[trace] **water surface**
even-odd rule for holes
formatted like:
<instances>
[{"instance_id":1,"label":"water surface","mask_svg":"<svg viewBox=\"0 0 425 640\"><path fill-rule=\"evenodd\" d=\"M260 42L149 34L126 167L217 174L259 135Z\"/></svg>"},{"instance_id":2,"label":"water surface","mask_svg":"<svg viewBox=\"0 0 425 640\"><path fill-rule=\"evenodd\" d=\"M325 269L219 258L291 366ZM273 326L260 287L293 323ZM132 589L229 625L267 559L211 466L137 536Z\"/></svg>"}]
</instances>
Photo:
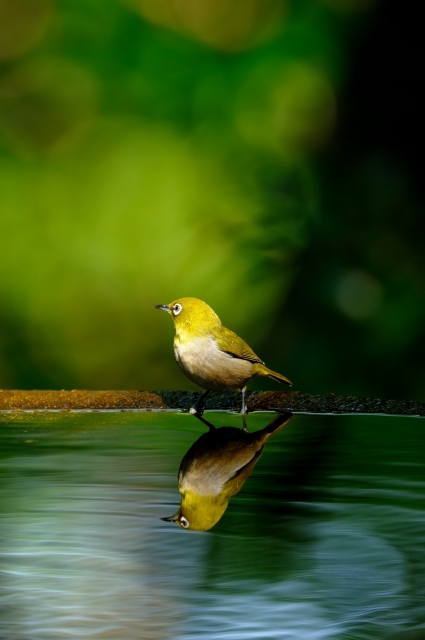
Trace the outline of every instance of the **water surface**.
<instances>
[{"instance_id":1,"label":"water surface","mask_svg":"<svg viewBox=\"0 0 425 640\"><path fill-rule=\"evenodd\" d=\"M185 531L159 518L174 514L180 501L176 477L181 458L205 429L193 416L170 413L97 413L93 414L7 414L0 417L0 640L115 639L217 639L240 640L390 638L411 640L425 636L425 419L395 417L299 415L270 440L253 473L217 525L209 533ZM217 426L242 424L239 415L207 414ZM262 429L273 416L261 413L249 416L249 429Z\"/></svg>"}]
</instances>

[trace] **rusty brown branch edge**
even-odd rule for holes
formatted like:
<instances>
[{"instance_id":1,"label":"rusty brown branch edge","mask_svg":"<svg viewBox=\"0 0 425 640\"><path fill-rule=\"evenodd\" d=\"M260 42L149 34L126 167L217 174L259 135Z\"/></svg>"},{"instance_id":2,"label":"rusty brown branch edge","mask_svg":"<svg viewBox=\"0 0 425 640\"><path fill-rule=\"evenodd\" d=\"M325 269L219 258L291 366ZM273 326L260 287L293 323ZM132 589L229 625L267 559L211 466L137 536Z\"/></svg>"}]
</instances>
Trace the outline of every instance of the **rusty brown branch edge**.
<instances>
[{"instance_id":1,"label":"rusty brown branch edge","mask_svg":"<svg viewBox=\"0 0 425 640\"><path fill-rule=\"evenodd\" d=\"M65 390L60 391L40 390L0 390L0 412L41 411L158 411L168 410L188 411L196 402L200 396L200 392L176 391L151 391L123 390L109 391ZM332 394L322 395L315 395L292 392L275 391L277 392L247 392L249 412L260 411L304 413L373 414L425 416L425 403L401 400L386 400L352 397L336 396ZM240 393L228 394L211 393L207 398L204 406L205 410L228 411L240 411L241 401Z\"/></svg>"}]
</instances>

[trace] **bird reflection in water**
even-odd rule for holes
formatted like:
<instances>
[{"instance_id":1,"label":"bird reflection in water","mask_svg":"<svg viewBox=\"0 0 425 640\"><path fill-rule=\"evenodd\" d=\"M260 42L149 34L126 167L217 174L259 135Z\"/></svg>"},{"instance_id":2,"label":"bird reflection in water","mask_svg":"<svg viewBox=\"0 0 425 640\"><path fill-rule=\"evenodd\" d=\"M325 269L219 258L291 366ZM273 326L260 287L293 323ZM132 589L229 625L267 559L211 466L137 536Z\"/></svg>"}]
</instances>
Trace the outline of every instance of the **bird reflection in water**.
<instances>
[{"instance_id":1,"label":"bird reflection in water","mask_svg":"<svg viewBox=\"0 0 425 640\"><path fill-rule=\"evenodd\" d=\"M185 455L180 465L178 476L178 487L182 497L180 507L176 514L162 520L174 522L185 529L204 531L211 529L220 519L224 513L231 497L238 493L249 476L261 455L268 440L288 423L292 416L288 411L277 415L264 429L252 433L233 427L222 427L217 429L202 417L197 417L209 427L209 431L201 436L191 447Z\"/></svg>"}]
</instances>

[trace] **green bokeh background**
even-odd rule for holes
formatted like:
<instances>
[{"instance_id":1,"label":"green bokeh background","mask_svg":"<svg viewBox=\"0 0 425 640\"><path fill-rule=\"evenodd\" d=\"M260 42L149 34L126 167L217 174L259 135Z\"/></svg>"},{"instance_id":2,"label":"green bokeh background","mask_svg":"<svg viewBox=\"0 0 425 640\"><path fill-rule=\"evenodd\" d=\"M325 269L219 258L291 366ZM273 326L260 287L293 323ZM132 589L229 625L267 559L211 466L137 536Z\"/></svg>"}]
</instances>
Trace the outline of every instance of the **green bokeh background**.
<instances>
[{"instance_id":1,"label":"green bokeh background","mask_svg":"<svg viewBox=\"0 0 425 640\"><path fill-rule=\"evenodd\" d=\"M424 81L415 76L417 61L404 68L401 48L389 58L391 9L368 0L227 0L0 0L0 388L193 388L176 368L172 353L172 322L151 307L187 295L203 298L217 311L224 323L242 335L271 367L290 377L298 391L403 397L425 401L424 331L425 299L421 199L411 148L405 140L416 131L408 91ZM389 46L377 59L382 41Z\"/></svg>"}]
</instances>

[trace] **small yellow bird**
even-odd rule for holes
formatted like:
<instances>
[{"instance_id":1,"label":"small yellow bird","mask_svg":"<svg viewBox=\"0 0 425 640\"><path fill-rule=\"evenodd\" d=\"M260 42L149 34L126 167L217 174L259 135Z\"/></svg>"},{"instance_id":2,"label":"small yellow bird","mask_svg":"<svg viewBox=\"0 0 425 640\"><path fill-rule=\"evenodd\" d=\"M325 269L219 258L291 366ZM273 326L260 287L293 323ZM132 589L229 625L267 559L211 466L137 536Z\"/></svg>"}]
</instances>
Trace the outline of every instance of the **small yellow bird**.
<instances>
[{"instance_id":1,"label":"small yellow bird","mask_svg":"<svg viewBox=\"0 0 425 640\"><path fill-rule=\"evenodd\" d=\"M288 378L267 368L246 342L230 330L223 326L219 318L209 305L197 298L185 297L168 304L157 305L154 307L170 313L174 321L176 333L174 341L174 352L177 363L183 373L194 383L207 390L200 399L195 408L191 409L191 413L199 413L201 404L205 397L210 391L227 392L242 391L242 411L245 426L245 388L248 381L255 376L265 376L290 385L292 384Z\"/></svg>"},{"instance_id":2,"label":"small yellow bird","mask_svg":"<svg viewBox=\"0 0 425 640\"><path fill-rule=\"evenodd\" d=\"M210 430L202 435L191 447L181 462L178 475L178 485L181 496L181 504L176 515L161 519L176 523L185 529L204 531L208 530L216 524L225 512L231 497L239 491L251 473L269 438L286 425L293 416L290 412L279 414L262 430L252 433L247 433L233 427L224 427L216 429L209 423Z\"/></svg>"}]
</instances>

